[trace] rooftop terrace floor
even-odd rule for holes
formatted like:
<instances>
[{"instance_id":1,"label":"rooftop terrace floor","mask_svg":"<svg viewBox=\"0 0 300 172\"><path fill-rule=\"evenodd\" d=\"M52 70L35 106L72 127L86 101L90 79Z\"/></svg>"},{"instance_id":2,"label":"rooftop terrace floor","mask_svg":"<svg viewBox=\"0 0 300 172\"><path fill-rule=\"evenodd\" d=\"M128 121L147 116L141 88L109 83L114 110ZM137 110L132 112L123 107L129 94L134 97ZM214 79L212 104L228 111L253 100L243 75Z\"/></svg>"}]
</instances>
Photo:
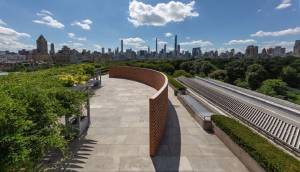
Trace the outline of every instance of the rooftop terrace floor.
<instances>
[{"instance_id":1,"label":"rooftop terrace floor","mask_svg":"<svg viewBox=\"0 0 300 172\"><path fill-rule=\"evenodd\" d=\"M101 171L173 171L226 172L241 172L248 171L246 168L222 142L214 135L205 132L191 116L188 111L184 108L173 94L173 90L169 87L169 101L170 101L166 134L158 151L158 155L152 158L149 155L149 98L157 91L150 87L137 82L121 79L113 79L103 76L103 87L97 91L91 100L91 119L92 123L84 138L72 144L73 157L66 166L68 170L96 172Z\"/></svg>"}]
</instances>

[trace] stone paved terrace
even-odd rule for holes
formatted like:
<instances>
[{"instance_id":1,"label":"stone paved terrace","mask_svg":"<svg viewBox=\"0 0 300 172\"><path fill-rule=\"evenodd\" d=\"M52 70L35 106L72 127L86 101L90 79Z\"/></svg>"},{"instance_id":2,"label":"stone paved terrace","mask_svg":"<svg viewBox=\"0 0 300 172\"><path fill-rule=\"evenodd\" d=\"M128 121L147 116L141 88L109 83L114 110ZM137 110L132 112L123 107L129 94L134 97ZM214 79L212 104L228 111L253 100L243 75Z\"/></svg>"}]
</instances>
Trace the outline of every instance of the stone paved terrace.
<instances>
[{"instance_id":1,"label":"stone paved terrace","mask_svg":"<svg viewBox=\"0 0 300 172\"><path fill-rule=\"evenodd\" d=\"M103 87L96 91L95 95L91 100L91 117L92 123L85 137L75 143L72 147L74 153L73 157L66 166L68 170L93 172L104 171L106 172L111 171L170 171L229 172L241 172L248 171L245 167L216 136L206 133L189 114L187 110L183 107L173 94L173 90L169 87L169 97L170 103L168 117L167 132L165 137L156 157L152 158L149 155L149 104L148 99L157 91L150 87L133 81L121 79L109 79L107 75L103 77Z\"/></svg>"}]
</instances>

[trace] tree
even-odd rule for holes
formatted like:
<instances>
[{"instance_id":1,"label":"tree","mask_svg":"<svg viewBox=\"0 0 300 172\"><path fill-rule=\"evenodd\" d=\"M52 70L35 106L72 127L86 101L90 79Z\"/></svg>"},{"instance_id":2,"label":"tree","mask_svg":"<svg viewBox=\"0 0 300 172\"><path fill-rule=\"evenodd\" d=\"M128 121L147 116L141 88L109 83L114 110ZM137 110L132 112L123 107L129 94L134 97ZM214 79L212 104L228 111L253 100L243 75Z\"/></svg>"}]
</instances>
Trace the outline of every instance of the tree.
<instances>
[{"instance_id":1,"label":"tree","mask_svg":"<svg viewBox=\"0 0 300 172\"><path fill-rule=\"evenodd\" d=\"M235 80L240 79L238 78L243 79L245 76L246 67L245 64L240 60L237 60L233 61L227 64L225 68L227 72L228 80L228 82L233 84Z\"/></svg>"},{"instance_id":2,"label":"tree","mask_svg":"<svg viewBox=\"0 0 300 172\"><path fill-rule=\"evenodd\" d=\"M193 63L195 62L189 61L188 62L184 62L180 65L180 69L187 71L185 72L193 73L194 72L193 69Z\"/></svg>"},{"instance_id":3,"label":"tree","mask_svg":"<svg viewBox=\"0 0 300 172\"><path fill-rule=\"evenodd\" d=\"M224 81L227 79L227 74L226 70L217 70L209 74L209 77L217 80Z\"/></svg>"},{"instance_id":4,"label":"tree","mask_svg":"<svg viewBox=\"0 0 300 172\"><path fill-rule=\"evenodd\" d=\"M296 69L290 66L289 66L282 68L282 72L281 77L283 81L287 83L290 87L299 88L300 86L300 79L299 74L298 74Z\"/></svg>"},{"instance_id":5,"label":"tree","mask_svg":"<svg viewBox=\"0 0 300 172\"><path fill-rule=\"evenodd\" d=\"M297 72L300 72L300 59L298 59L294 61L290 66L297 70Z\"/></svg>"},{"instance_id":6,"label":"tree","mask_svg":"<svg viewBox=\"0 0 300 172\"><path fill-rule=\"evenodd\" d=\"M204 74L206 76L212 72L216 70L216 67L208 61L198 61L200 62L195 62L193 66L194 70L195 73L200 74Z\"/></svg>"},{"instance_id":7,"label":"tree","mask_svg":"<svg viewBox=\"0 0 300 172\"><path fill-rule=\"evenodd\" d=\"M163 63L159 65L159 70L161 71L172 75L173 74L175 70L174 66L169 63Z\"/></svg>"},{"instance_id":8,"label":"tree","mask_svg":"<svg viewBox=\"0 0 300 172\"><path fill-rule=\"evenodd\" d=\"M267 78L267 73L263 66L258 64L252 64L254 65L250 65L247 69L246 76L246 80L248 84L251 89L255 90L260 87L262 82Z\"/></svg>"},{"instance_id":9,"label":"tree","mask_svg":"<svg viewBox=\"0 0 300 172\"><path fill-rule=\"evenodd\" d=\"M287 94L288 88L286 83L281 80L277 79L270 79L263 82L261 87L257 90L259 92L270 96L277 97L285 99L287 98Z\"/></svg>"}]
</instances>

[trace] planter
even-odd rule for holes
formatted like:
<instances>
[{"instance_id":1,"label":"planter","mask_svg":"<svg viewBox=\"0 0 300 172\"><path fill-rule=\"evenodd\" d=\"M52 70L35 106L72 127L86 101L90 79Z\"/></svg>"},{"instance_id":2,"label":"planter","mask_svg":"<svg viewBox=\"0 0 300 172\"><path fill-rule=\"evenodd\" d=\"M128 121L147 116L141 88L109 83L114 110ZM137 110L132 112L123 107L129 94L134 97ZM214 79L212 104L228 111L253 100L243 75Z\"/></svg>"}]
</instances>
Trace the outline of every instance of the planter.
<instances>
[{"instance_id":1,"label":"planter","mask_svg":"<svg viewBox=\"0 0 300 172\"><path fill-rule=\"evenodd\" d=\"M196 121L201 127L202 125L202 128L208 132L212 133L212 123L210 118L203 117L203 118L196 114L196 112L186 103L182 97L182 96L178 95L180 96L177 96L177 98L181 103L187 110L189 113Z\"/></svg>"},{"instance_id":2,"label":"planter","mask_svg":"<svg viewBox=\"0 0 300 172\"><path fill-rule=\"evenodd\" d=\"M253 158L238 145L234 142L233 142L229 136L218 127L216 126L214 122L212 122L213 127L213 131L216 136L233 152L239 159L248 169L251 172L265 172L265 171Z\"/></svg>"}]
</instances>

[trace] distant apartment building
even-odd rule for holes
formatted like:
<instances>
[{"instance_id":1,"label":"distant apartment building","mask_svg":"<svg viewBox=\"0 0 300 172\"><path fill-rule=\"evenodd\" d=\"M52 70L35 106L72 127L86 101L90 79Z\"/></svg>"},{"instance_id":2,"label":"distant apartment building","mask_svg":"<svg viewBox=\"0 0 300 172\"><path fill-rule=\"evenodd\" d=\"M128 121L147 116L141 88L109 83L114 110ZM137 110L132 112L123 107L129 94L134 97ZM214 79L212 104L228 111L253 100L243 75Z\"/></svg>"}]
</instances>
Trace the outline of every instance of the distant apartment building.
<instances>
[{"instance_id":1,"label":"distant apartment building","mask_svg":"<svg viewBox=\"0 0 300 172\"><path fill-rule=\"evenodd\" d=\"M36 41L36 45L37 47L34 51L33 49L32 58L33 59L35 63L50 63L52 62L52 58L50 58L48 51L48 45L47 41L44 37L43 35L40 35Z\"/></svg>"},{"instance_id":2,"label":"distant apartment building","mask_svg":"<svg viewBox=\"0 0 300 172\"><path fill-rule=\"evenodd\" d=\"M193 48L192 51L192 57L197 58L202 56L202 54L201 47L195 47L197 48Z\"/></svg>"},{"instance_id":3,"label":"distant apartment building","mask_svg":"<svg viewBox=\"0 0 300 172\"><path fill-rule=\"evenodd\" d=\"M286 49L281 47L282 46L276 46L273 51L273 57L279 57L277 56L281 57L285 56L286 52L285 53Z\"/></svg>"},{"instance_id":4,"label":"distant apartment building","mask_svg":"<svg viewBox=\"0 0 300 172\"><path fill-rule=\"evenodd\" d=\"M266 51L267 55L270 57L281 57L286 56L286 49L280 46L276 46L275 48L268 48ZM264 52L261 53L264 54Z\"/></svg>"},{"instance_id":5,"label":"distant apartment building","mask_svg":"<svg viewBox=\"0 0 300 172\"><path fill-rule=\"evenodd\" d=\"M247 47L245 52L245 56L248 57L254 57L252 58L258 57L258 46L251 45Z\"/></svg>"},{"instance_id":6,"label":"distant apartment building","mask_svg":"<svg viewBox=\"0 0 300 172\"><path fill-rule=\"evenodd\" d=\"M178 52L178 43L177 40L178 42L177 38L178 40L177 35L175 35L174 42L174 55L177 56Z\"/></svg>"},{"instance_id":7,"label":"distant apartment building","mask_svg":"<svg viewBox=\"0 0 300 172\"><path fill-rule=\"evenodd\" d=\"M267 49L265 48L262 49L261 57L268 57Z\"/></svg>"},{"instance_id":8,"label":"distant apartment building","mask_svg":"<svg viewBox=\"0 0 300 172\"><path fill-rule=\"evenodd\" d=\"M54 56L55 54L55 48L53 43L51 43L50 48L50 56Z\"/></svg>"},{"instance_id":9,"label":"distant apartment building","mask_svg":"<svg viewBox=\"0 0 300 172\"><path fill-rule=\"evenodd\" d=\"M25 55L22 55L14 53L0 53L0 63L2 64L6 63L6 64L10 63L11 64L22 63L26 62L27 59Z\"/></svg>"},{"instance_id":10,"label":"distant apartment building","mask_svg":"<svg viewBox=\"0 0 300 172\"><path fill-rule=\"evenodd\" d=\"M296 40L295 42L294 49L294 55L298 57L300 57L300 40Z\"/></svg>"},{"instance_id":11,"label":"distant apartment building","mask_svg":"<svg viewBox=\"0 0 300 172\"><path fill-rule=\"evenodd\" d=\"M47 41L44 37L43 35L40 35L38 39L36 41L37 49L36 49L37 51L36 52L40 54L48 54L48 45Z\"/></svg>"}]
</instances>

